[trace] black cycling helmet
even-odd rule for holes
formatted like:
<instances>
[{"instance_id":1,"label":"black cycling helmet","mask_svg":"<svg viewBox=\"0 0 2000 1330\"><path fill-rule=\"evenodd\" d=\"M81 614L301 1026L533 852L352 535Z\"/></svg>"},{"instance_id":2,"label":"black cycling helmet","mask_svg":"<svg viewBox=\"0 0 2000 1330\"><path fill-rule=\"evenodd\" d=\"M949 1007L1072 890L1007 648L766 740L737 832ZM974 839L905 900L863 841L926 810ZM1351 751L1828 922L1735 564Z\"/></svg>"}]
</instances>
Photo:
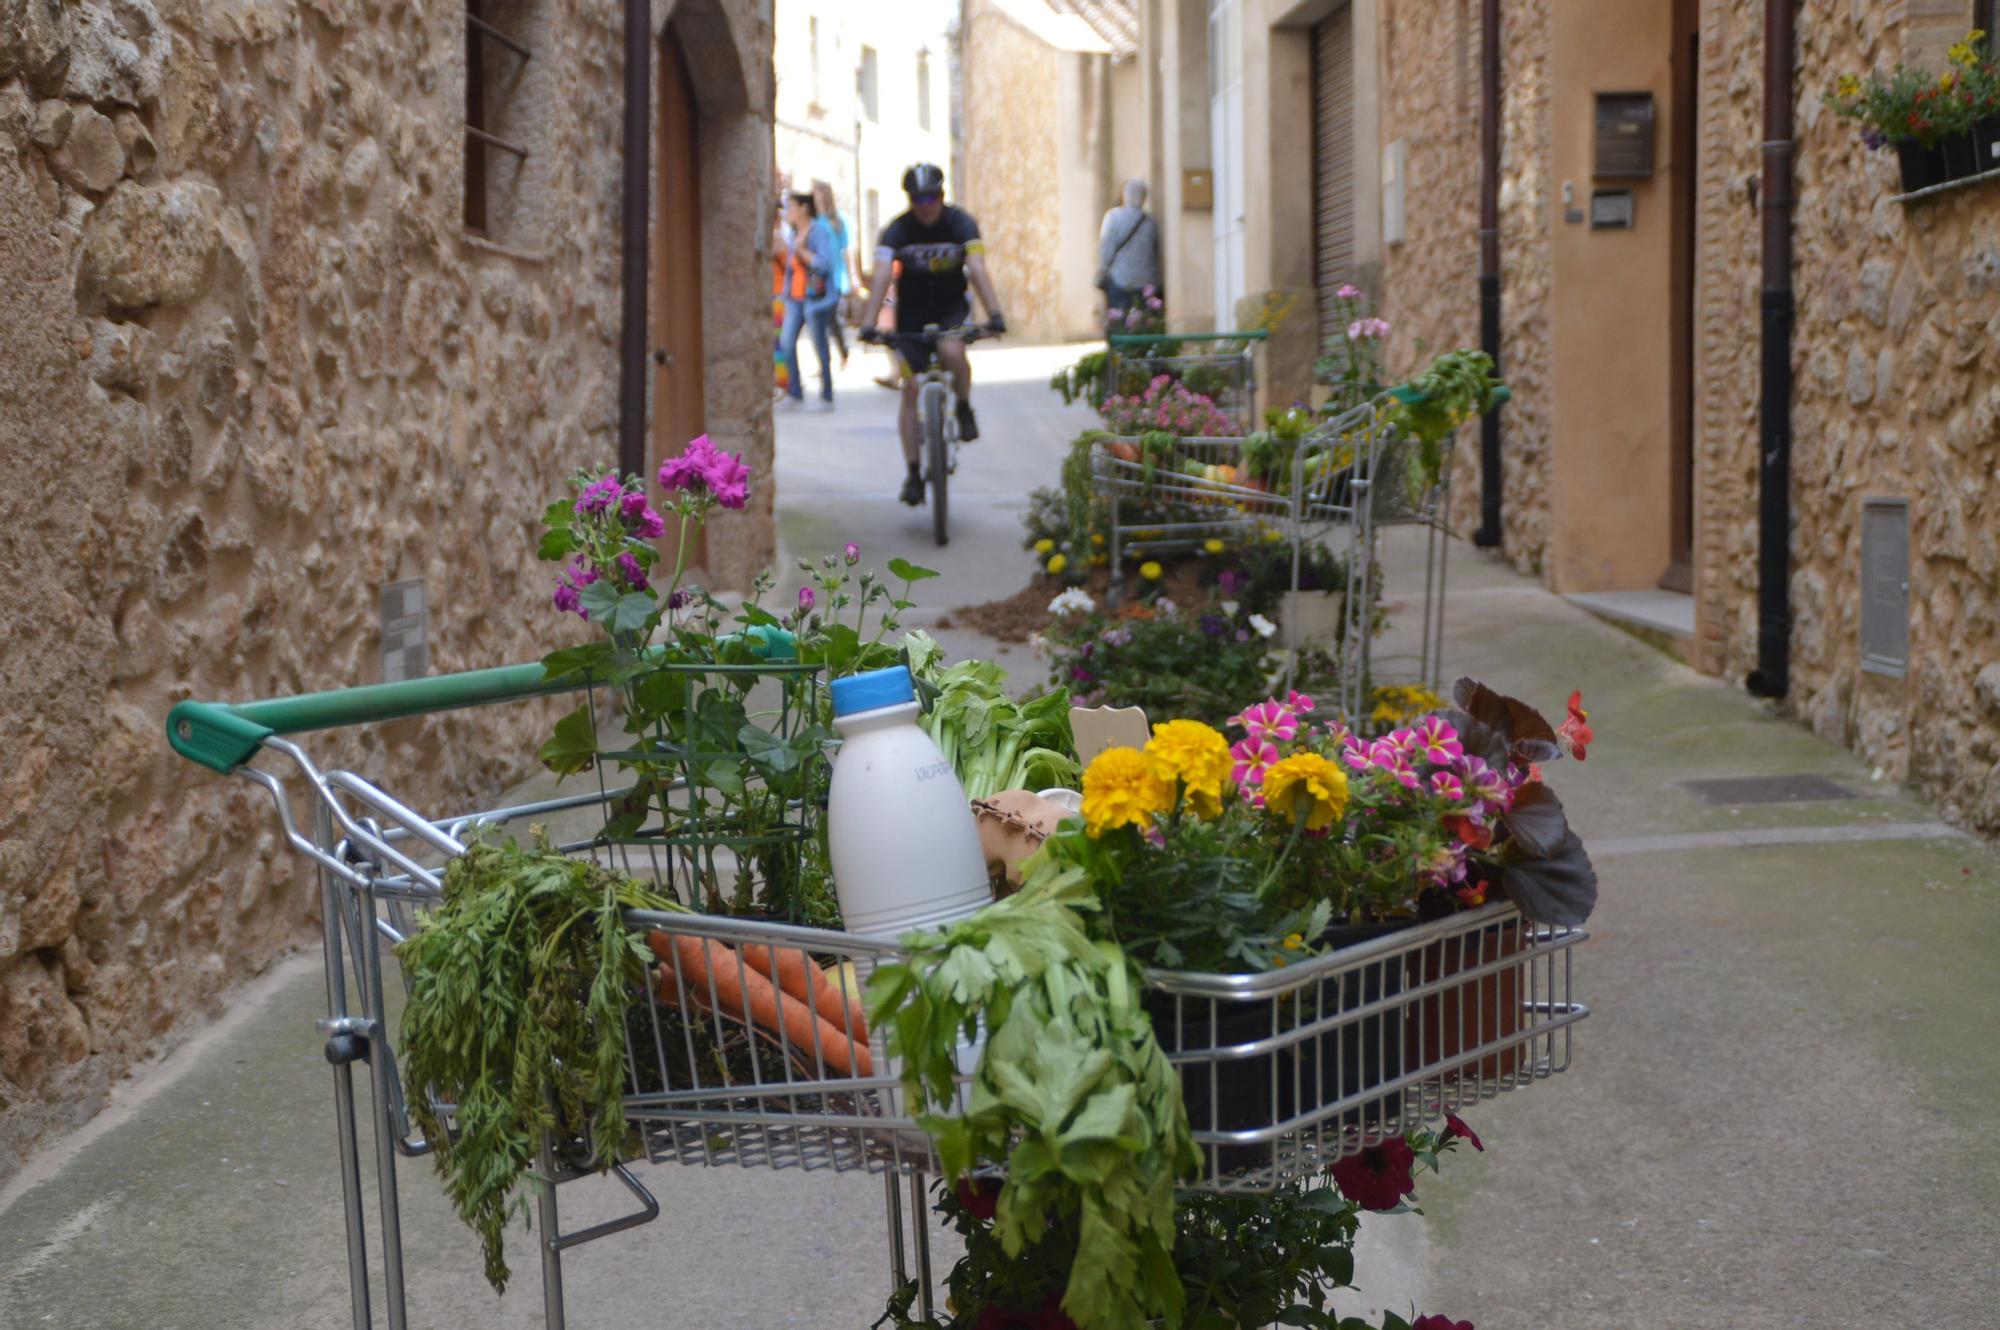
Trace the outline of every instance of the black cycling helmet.
<instances>
[{"instance_id":1,"label":"black cycling helmet","mask_svg":"<svg viewBox=\"0 0 2000 1330\"><path fill-rule=\"evenodd\" d=\"M922 193L942 194L944 184L944 174L941 168L931 163L921 162L908 167L902 179L902 186L906 194L912 196Z\"/></svg>"}]
</instances>

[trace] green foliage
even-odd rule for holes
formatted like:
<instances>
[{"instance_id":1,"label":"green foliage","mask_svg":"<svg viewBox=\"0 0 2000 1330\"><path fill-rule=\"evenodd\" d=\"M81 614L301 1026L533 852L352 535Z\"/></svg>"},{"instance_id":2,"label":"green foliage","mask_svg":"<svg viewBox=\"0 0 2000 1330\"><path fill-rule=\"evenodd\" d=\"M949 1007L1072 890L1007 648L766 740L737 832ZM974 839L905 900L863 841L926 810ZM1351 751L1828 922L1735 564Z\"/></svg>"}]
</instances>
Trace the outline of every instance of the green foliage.
<instances>
[{"instance_id":1,"label":"green foliage","mask_svg":"<svg viewBox=\"0 0 2000 1330\"><path fill-rule=\"evenodd\" d=\"M1106 903L1105 920L1124 950L1142 965L1210 973L1244 973L1271 970L1288 953L1299 954L1328 927L1328 905L1308 899L1281 904L1282 858L1301 844L1295 836L1269 834L1266 816L1234 800L1223 817L1213 821L1175 816L1164 829L1165 844L1155 845L1132 833L1090 837L1080 826L1067 826L1045 842L1046 861L1038 872L1052 874L1072 869L1086 873Z\"/></svg>"},{"instance_id":2,"label":"green foliage","mask_svg":"<svg viewBox=\"0 0 2000 1330\"><path fill-rule=\"evenodd\" d=\"M1413 491L1422 492L1434 487L1441 480L1445 443L1458 427L1474 417L1495 409L1508 396L1505 387L1495 375L1493 361L1484 351L1460 350L1442 354L1398 391L1385 414L1387 422L1419 443L1410 478Z\"/></svg>"},{"instance_id":3,"label":"green foliage","mask_svg":"<svg viewBox=\"0 0 2000 1330\"><path fill-rule=\"evenodd\" d=\"M1290 1186L1269 1195L1197 1193L1182 1199L1174 1258L1189 1296L1185 1330L1233 1330L1277 1324L1337 1330L1342 1324L1331 1311L1331 1293L1354 1285L1354 1244L1359 1226L1358 1207L1331 1188Z\"/></svg>"},{"instance_id":4,"label":"green foliage","mask_svg":"<svg viewBox=\"0 0 2000 1330\"><path fill-rule=\"evenodd\" d=\"M1057 371L1050 381L1050 388L1062 396L1065 405L1072 405L1080 399L1094 407L1104 396L1104 381L1108 358L1107 351L1100 350L1087 353L1074 364Z\"/></svg>"},{"instance_id":5,"label":"green foliage","mask_svg":"<svg viewBox=\"0 0 2000 1330\"><path fill-rule=\"evenodd\" d=\"M1975 30L1950 48L1947 69L1936 75L1900 64L1887 74L1876 72L1864 79L1844 74L1821 100L1839 117L1858 121L1871 145L1916 143L1928 149L1944 138L1968 133L1979 120L2000 112L2000 66L1988 58L1980 40L1987 35Z\"/></svg>"},{"instance_id":6,"label":"green foliage","mask_svg":"<svg viewBox=\"0 0 2000 1330\"><path fill-rule=\"evenodd\" d=\"M1073 614L1057 618L1046 631L1053 683L1072 689L1081 705L1144 708L1150 718L1196 718L1218 725L1248 700L1264 696L1278 664L1273 649L1276 637L1264 638L1249 623L1247 610L1232 618L1220 611L1184 611L1150 618L1113 620L1099 615Z\"/></svg>"},{"instance_id":7,"label":"green foliage","mask_svg":"<svg viewBox=\"0 0 2000 1330\"><path fill-rule=\"evenodd\" d=\"M1074 787L1080 775L1070 728L1068 692L1060 689L1021 703L1006 693L1006 670L988 661L965 661L927 676L925 692L932 699L921 723L951 763L970 799L986 798L1002 790Z\"/></svg>"},{"instance_id":8,"label":"green foliage","mask_svg":"<svg viewBox=\"0 0 2000 1330\"><path fill-rule=\"evenodd\" d=\"M533 1173L542 1135L552 1132L560 1145L581 1140L580 1160L605 1170L625 1152L629 1130L621 1108L626 1056L626 1012L635 990L642 991L650 954L642 939L623 925L624 909L672 909L672 904L623 874L554 852L539 835L535 848L476 843L445 869L442 901L395 950L412 984L402 1023L403 1072L413 1118L429 1143L447 1196L481 1240L487 1279L500 1292L510 1277L501 1242L508 1218L526 1212L530 1190L547 1184ZM449 1127L432 1109L430 1093L456 1105Z\"/></svg>"},{"instance_id":9,"label":"green foliage","mask_svg":"<svg viewBox=\"0 0 2000 1330\"><path fill-rule=\"evenodd\" d=\"M965 1177L982 1163L1006 1166L993 1232L1007 1258L1017 1258L1062 1229L1075 1232L1075 1253L1066 1277L1062 1308L1084 1330L1141 1330L1155 1316L1177 1323L1184 1298L1172 1261L1175 1178L1198 1166L1174 1071L1161 1052L1139 1000L1141 975L1116 944L1092 938L1085 919L1099 904L1085 874L1059 873L944 930L906 938L909 961L879 966L870 980L870 1022L889 1031L890 1055L903 1058L903 1082L952 1179ZM986 1043L963 1116L950 1117L959 1045L984 1032Z\"/></svg>"}]
</instances>

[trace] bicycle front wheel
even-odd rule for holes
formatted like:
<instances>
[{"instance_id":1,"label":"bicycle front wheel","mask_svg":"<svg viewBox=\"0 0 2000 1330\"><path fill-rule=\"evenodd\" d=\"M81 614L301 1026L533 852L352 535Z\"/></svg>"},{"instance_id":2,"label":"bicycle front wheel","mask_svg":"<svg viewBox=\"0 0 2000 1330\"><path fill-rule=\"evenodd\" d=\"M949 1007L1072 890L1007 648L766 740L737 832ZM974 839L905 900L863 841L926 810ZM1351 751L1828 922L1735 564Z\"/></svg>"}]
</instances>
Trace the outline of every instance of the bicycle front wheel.
<instances>
[{"instance_id":1,"label":"bicycle front wheel","mask_svg":"<svg viewBox=\"0 0 2000 1330\"><path fill-rule=\"evenodd\" d=\"M944 546L948 540L948 514L949 446L946 435L945 392L940 384L936 389L925 393L922 406L924 435L935 545Z\"/></svg>"}]
</instances>

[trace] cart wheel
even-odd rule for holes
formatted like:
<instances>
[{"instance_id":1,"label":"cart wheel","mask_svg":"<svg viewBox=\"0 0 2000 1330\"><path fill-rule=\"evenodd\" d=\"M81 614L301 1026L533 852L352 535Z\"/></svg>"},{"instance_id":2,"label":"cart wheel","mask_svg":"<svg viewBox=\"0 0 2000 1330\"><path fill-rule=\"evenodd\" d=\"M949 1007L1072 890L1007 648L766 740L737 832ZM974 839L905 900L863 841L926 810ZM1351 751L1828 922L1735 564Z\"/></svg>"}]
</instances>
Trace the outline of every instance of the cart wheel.
<instances>
[{"instance_id":1,"label":"cart wheel","mask_svg":"<svg viewBox=\"0 0 2000 1330\"><path fill-rule=\"evenodd\" d=\"M369 1044L366 1038L356 1033L344 1032L329 1036L323 1054L330 1065L341 1066L369 1059Z\"/></svg>"}]
</instances>

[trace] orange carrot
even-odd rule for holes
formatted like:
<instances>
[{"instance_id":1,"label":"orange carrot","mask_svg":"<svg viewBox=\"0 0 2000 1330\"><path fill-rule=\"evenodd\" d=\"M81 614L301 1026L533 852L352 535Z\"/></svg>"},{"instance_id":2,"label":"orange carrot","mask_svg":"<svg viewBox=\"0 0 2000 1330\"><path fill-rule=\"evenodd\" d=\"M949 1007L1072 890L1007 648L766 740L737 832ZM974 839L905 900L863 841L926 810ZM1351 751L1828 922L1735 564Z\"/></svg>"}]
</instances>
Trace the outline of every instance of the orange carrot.
<instances>
[{"instance_id":1,"label":"orange carrot","mask_svg":"<svg viewBox=\"0 0 2000 1330\"><path fill-rule=\"evenodd\" d=\"M778 984L787 995L812 1004L820 1017L844 1032L851 1028L854 1039L865 1043L868 1037L865 1015L859 1002L850 1002L842 988L829 979L819 966L810 962L801 950L789 947L781 948L768 944L748 944L742 950L750 967Z\"/></svg>"},{"instance_id":2,"label":"orange carrot","mask_svg":"<svg viewBox=\"0 0 2000 1330\"><path fill-rule=\"evenodd\" d=\"M699 1005L718 1008L722 1014L751 1022L775 1033L781 1031L793 1048L810 1058L816 1050L828 1069L843 1075L872 1075L872 1055L866 1044L851 1041L844 1031L819 1017L804 1000L780 1001L780 991L762 974L747 964L733 948L711 941L655 930L649 934L649 945L664 966L658 985L660 1000L678 1006L678 993L672 975L678 973L692 999Z\"/></svg>"}]
</instances>

